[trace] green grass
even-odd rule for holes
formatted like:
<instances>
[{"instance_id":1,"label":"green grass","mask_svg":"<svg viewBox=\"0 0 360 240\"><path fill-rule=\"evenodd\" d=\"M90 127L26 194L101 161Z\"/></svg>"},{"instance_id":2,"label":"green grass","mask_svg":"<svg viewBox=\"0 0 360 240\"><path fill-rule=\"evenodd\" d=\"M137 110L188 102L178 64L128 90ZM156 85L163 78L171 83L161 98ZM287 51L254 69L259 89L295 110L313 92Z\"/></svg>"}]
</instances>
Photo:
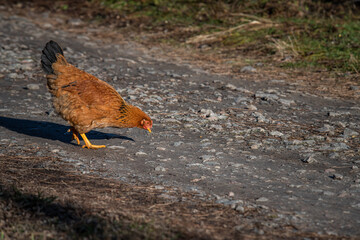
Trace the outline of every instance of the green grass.
<instances>
[{"instance_id":1,"label":"green grass","mask_svg":"<svg viewBox=\"0 0 360 240\"><path fill-rule=\"evenodd\" d=\"M253 56L261 55L270 57L278 55L291 56L291 62L282 63L278 64L283 67L318 68L327 68L328 70L358 72L360 68L360 22L355 13L352 16L352 9L346 9L335 15L325 8L325 4L316 6L315 1L305 0L303 5L299 5L299 1L292 0L281 3L274 0L261 0L247 1L225 0L221 1L209 0L205 1L195 0L176 0L172 1L162 0L144 0L140 1L130 0L99 0L101 5L119 12L125 16L141 21L146 19L143 29L151 31L173 30L178 28L191 26L198 27L197 31L185 39L177 34L160 39L160 42L181 43L194 36L219 32L259 18L269 20L274 24L267 27L233 31L210 44L215 48L221 46L225 48L238 48L247 49L246 53ZM303 13L302 17L293 17L296 13ZM247 17L237 15L244 13L251 15ZM332 8L336 10L338 6L333 2Z\"/></svg>"}]
</instances>

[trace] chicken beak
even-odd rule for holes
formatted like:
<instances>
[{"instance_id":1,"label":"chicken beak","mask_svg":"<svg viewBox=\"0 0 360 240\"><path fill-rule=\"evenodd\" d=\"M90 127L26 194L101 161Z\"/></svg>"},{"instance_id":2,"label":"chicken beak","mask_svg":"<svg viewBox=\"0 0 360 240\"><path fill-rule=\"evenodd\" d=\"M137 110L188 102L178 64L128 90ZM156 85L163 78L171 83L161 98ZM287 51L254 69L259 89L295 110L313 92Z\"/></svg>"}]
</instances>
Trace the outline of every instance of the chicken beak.
<instances>
[{"instance_id":1,"label":"chicken beak","mask_svg":"<svg viewBox=\"0 0 360 240\"><path fill-rule=\"evenodd\" d=\"M151 129L149 128L146 129L151 133Z\"/></svg>"}]
</instances>

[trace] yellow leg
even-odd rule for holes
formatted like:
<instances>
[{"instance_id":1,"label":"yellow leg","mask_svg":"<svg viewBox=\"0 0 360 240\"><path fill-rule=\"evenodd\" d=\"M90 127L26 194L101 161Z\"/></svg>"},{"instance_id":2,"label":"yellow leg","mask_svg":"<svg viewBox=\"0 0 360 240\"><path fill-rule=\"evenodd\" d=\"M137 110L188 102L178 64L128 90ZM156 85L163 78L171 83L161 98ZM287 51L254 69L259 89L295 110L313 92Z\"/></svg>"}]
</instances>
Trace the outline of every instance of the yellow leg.
<instances>
[{"instance_id":1,"label":"yellow leg","mask_svg":"<svg viewBox=\"0 0 360 240\"><path fill-rule=\"evenodd\" d=\"M83 139L85 143L86 144L81 147L83 148L87 147L89 149L93 149L104 148L107 146L103 145L92 145L88 139L87 138L85 134L80 134Z\"/></svg>"},{"instance_id":2,"label":"yellow leg","mask_svg":"<svg viewBox=\"0 0 360 240\"><path fill-rule=\"evenodd\" d=\"M72 140L74 140L74 138L79 146L80 142L78 135L80 134L74 129L76 128L71 127L68 131L68 132L72 132Z\"/></svg>"}]
</instances>

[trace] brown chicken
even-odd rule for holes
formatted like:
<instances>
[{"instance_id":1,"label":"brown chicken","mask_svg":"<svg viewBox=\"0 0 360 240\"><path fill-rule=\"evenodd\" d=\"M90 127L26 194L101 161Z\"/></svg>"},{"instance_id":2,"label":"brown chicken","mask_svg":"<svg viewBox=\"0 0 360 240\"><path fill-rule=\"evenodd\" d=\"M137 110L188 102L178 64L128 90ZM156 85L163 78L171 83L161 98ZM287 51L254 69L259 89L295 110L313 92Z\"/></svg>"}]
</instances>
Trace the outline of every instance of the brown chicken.
<instances>
[{"instance_id":1,"label":"brown chicken","mask_svg":"<svg viewBox=\"0 0 360 240\"><path fill-rule=\"evenodd\" d=\"M95 128L113 127L126 128L131 128L136 127L147 130L151 133L151 130L153 122L148 115L138 108L127 103L125 101L115 89L108 84L68 63L65 58L61 48L55 41L49 41L46 45L42 52L41 61L42 67L47 75L47 85L50 92L53 96L53 104L56 110L64 119L70 123L73 138L80 144L79 133L85 143L84 147L91 149L103 148L106 145L92 145L84 134Z\"/></svg>"}]
</instances>

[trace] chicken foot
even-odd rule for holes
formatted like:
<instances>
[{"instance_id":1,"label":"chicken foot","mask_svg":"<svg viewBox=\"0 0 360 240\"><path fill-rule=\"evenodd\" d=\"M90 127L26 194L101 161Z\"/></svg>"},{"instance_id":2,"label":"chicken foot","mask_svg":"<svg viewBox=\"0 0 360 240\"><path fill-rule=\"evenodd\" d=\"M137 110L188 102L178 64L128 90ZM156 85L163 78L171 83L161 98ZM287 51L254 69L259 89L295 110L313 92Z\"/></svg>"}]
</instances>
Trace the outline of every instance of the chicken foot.
<instances>
[{"instance_id":1,"label":"chicken foot","mask_svg":"<svg viewBox=\"0 0 360 240\"><path fill-rule=\"evenodd\" d=\"M83 139L85 143L86 144L81 147L83 148L87 147L89 149L93 149L104 148L107 146L103 145L92 145L88 139L87 138L85 134L83 133L84 134L80 134Z\"/></svg>"},{"instance_id":2,"label":"chicken foot","mask_svg":"<svg viewBox=\"0 0 360 240\"><path fill-rule=\"evenodd\" d=\"M72 140L73 140L75 139L78 145L80 145L80 141L78 135L79 137L79 133L75 130L76 129L72 127L66 132L72 132Z\"/></svg>"}]
</instances>

